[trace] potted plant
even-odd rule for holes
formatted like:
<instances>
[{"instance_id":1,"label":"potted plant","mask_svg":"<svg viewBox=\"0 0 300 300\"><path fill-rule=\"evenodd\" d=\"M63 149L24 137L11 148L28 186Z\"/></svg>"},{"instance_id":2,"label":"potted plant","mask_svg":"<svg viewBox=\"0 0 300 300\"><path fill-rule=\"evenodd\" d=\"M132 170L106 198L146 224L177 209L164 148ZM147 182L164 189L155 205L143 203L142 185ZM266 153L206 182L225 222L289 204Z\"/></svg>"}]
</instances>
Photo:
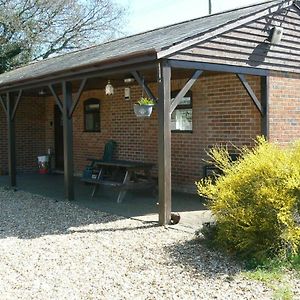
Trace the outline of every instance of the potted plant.
<instances>
[{"instance_id":1,"label":"potted plant","mask_svg":"<svg viewBox=\"0 0 300 300\"><path fill-rule=\"evenodd\" d=\"M154 100L147 98L141 97L134 105L134 111L136 116L139 117L150 117L152 112L153 107L155 104Z\"/></svg>"}]
</instances>

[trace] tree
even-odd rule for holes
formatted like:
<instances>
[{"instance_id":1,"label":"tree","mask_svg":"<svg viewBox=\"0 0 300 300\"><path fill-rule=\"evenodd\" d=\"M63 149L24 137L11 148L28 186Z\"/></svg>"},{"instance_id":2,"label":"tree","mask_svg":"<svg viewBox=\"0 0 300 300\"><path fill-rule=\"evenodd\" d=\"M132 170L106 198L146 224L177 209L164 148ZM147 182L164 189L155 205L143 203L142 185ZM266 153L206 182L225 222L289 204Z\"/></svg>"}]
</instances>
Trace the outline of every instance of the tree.
<instances>
[{"instance_id":1,"label":"tree","mask_svg":"<svg viewBox=\"0 0 300 300\"><path fill-rule=\"evenodd\" d=\"M29 62L30 60L44 59L55 54L78 49L111 39L120 34L120 28L124 21L126 12L125 8L118 5L112 0L0 0L0 73Z\"/></svg>"}]
</instances>

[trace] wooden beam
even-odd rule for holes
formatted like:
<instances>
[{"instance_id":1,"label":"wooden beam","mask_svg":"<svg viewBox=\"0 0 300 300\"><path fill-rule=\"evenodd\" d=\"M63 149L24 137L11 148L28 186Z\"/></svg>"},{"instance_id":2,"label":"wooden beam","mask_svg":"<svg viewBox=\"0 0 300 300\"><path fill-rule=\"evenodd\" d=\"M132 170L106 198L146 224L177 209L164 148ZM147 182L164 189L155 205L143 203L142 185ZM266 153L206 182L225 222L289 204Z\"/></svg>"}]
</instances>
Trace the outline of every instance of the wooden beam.
<instances>
[{"instance_id":1,"label":"wooden beam","mask_svg":"<svg viewBox=\"0 0 300 300\"><path fill-rule=\"evenodd\" d=\"M11 115L12 120L14 120L18 106L22 95L22 90L19 90L19 91L16 102L15 103L12 113L12 117Z\"/></svg>"},{"instance_id":2,"label":"wooden beam","mask_svg":"<svg viewBox=\"0 0 300 300\"><path fill-rule=\"evenodd\" d=\"M156 100L156 98L151 91L148 86L143 79L139 72L135 71L131 72L131 73L135 79L142 88L149 98L154 99L152 100Z\"/></svg>"},{"instance_id":3,"label":"wooden beam","mask_svg":"<svg viewBox=\"0 0 300 300\"><path fill-rule=\"evenodd\" d=\"M165 62L163 61L158 64L158 76L159 98L157 106L158 110L158 146L159 144L158 153L159 184L159 224L164 225L169 224L171 219L171 116L170 112L171 94L171 67Z\"/></svg>"},{"instance_id":4,"label":"wooden beam","mask_svg":"<svg viewBox=\"0 0 300 300\"><path fill-rule=\"evenodd\" d=\"M73 133L72 118L69 117L69 113L72 106L72 86L71 82L62 81L63 99L64 99L63 104L63 109L62 113L63 117L63 133L64 155L64 180L65 194L65 198L69 200L74 200L74 189L73 166Z\"/></svg>"},{"instance_id":5,"label":"wooden beam","mask_svg":"<svg viewBox=\"0 0 300 300\"><path fill-rule=\"evenodd\" d=\"M16 185L16 155L15 134L15 125L14 120L12 117L13 110L14 106L14 101L13 94L11 93L7 93L6 98L7 106L6 104L7 110L7 126L8 148L8 161L9 179L9 183L11 187L15 187Z\"/></svg>"},{"instance_id":6,"label":"wooden beam","mask_svg":"<svg viewBox=\"0 0 300 300\"><path fill-rule=\"evenodd\" d=\"M63 105L60 98L59 97L55 91L52 84L49 84L48 86L52 94L53 95L57 105L58 105L59 108L62 113L63 113Z\"/></svg>"},{"instance_id":7,"label":"wooden beam","mask_svg":"<svg viewBox=\"0 0 300 300\"><path fill-rule=\"evenodd\" d=\"M174 68L191 69L195 69L207 71L220 72L246 74L250 75L263 76L267 76L269 73L269 71L264 69L259 69L247 67L241 67L230 65L217 64L209 63L197 62L182 60L168 60L171 67Z\"/></svg>"},{"instance_id":8,"label":"wooden beam","mask_svg":"<svg viewBox=\"0 0 300 300\"><path fill-rule=\"evenodd\" d=\"M155 68L156 58L152 57L151 59L142 61L136 60L127 61L124 66L117 64L111 64L100 66L95 66L75 71L65 71L58 74L49 74L49 76L33 79L30 81L19 82L9 84L0 88L0 92L14 92L20 89L26 90L36 88L50 86L48 85L60 84L63 80L68 81L79 80L85 78L85 77L90 78L104 77L121 74L127 74L133 71L138 70L147 70L153 68Z\"/></svg>"},{"instance_id":9,"label":"wooden beam","mask_svg":"<svg viewBox=\"0 0 300 300\"><path fill-rule=\"evenodd\" d=\"M293 5L300 11L300 6L296 3L294 1Z\"/></svg>"},{"instance_id":10,"label":"wooden beam","mask_svg":"<svg viewBox=\"0 0 300 300\"><path fill-rule=\"evenodd\" d=\"M69 118L72 118L72 116L78 104L84 88L86 84L87 80L87 78L84 78L81 82L81 84L77 93L76 97L73 101L73 103L69 113Z\"/></svg>"},{"instance_id":11,"label":"wooden beam","mask_svg":"<svg viewBox=\"0 0 300 300\"><path fill-rule=\"evenodd\" d=\"M261 77L261 101L263 112L261 120L261 126L262 136L263 134L268 141L269 138L269 77L267 76L263 76L265 77Z\"/></svg>"},{"instance_id":12,"label":"wooden beam","mask_svg":"<svg viewBox=\"0 0 300 300\"><path fill-rule=\"evenodd\" d=\"M0 95L0 102L6 115L7 115L7 109L4 102L2 95Z\"/></svg>"},{"instance_id":13,"label":"wooden beam","mask_svg":"<svg viewBox=\"0 0 300 300\"><path fill-rule=\"evenodd\" d=\"M254 92L243 74L236 74L239 79L246 90L248 94L262 115L263 115L263 111L262 106L260 102L257 98Z\"/></svg>"},{"instance_id":14,"label":"wooden beam","mask_svg":"<svg viewBox=\"0 0 300 300\"><path fill-rule=\"evenodd\" d=\"M171 114L175 109L182 99L191 88L204 71L201 70L196 70L195 72L185 85L177 95L174 99L171 104L170 110Z\"/></svg>"}]
</instances>

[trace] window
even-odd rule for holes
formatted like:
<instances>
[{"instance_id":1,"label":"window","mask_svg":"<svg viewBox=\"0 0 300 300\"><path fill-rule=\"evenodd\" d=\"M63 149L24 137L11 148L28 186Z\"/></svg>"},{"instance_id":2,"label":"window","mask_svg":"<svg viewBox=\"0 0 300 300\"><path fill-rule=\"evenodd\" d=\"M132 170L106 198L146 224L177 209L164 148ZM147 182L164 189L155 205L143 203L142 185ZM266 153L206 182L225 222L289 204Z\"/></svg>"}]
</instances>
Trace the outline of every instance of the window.
<instances>
[{"instance_id":1,"label":"window","mask_svg":"<svg viewBox=\"0 0 300 300\"><path fill-rule=\"evenodd\" d=\"M100 132L100 100L96 99L89 99L84 102L84 130L88 132Z\"/></svg>"},{"instance_id":2,"label":"window","mask_svg":"<svg viewBox=\"0 0 300 300\"><path fill-rule=\"evenodd\" d=\"M192 132L192 93L190 90L183 98L171 115L171 130L177 132ZM178 93L180 91L176 91L172 92L172 99L174 99Z\"/></svg>"}]
</instances>

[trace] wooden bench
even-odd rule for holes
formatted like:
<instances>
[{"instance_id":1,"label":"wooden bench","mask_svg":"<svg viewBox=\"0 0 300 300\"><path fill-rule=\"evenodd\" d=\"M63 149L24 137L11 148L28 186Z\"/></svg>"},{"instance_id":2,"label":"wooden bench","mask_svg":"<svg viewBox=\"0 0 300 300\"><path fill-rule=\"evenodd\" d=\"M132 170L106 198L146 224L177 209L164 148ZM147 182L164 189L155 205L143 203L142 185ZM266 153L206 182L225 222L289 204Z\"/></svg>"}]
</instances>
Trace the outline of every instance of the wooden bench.
<instances>
[{"instance_id":1,"label":"wooden bench","mask_svg":"<svg viewBox=\"0 0 300 300\"><path fill-rule=\"evenodd\" d=\"M154 164L148 163L139 162L131 161L117 160L109 162L105 162L102 160L93 160L93 167L96 171L90 176L95 176L95 178L91 178L83 177L80 181L93 184L94 186L91 197L95 197L94 196L99 185L114 187L115 188L119 188L119 192L117 200L118 203L122 202L126 194L126 190L130 190L145 189L155 187L155 182L150 175L150 171ZM108 168L113 171L110 178L103 177L104 171L107 167ZM118 171L122 171L121 177L118 181L115 177L120 177ZM145 174L137 174L137 173L143 172Z\"/></svg>"},{"instance_id":2,"label":"wooden bench","mask_svg":"<svg viewBox=\"0 0 300 300\"><path fill-rule=\"evenodd\" d=\"M95 179L82 178L81 181L88 183L95 184L104 185L108 186L117 187L122 185L122 183L108 180L104 180L100 179L101 180Z\"/></svg>"}]
</instances>

